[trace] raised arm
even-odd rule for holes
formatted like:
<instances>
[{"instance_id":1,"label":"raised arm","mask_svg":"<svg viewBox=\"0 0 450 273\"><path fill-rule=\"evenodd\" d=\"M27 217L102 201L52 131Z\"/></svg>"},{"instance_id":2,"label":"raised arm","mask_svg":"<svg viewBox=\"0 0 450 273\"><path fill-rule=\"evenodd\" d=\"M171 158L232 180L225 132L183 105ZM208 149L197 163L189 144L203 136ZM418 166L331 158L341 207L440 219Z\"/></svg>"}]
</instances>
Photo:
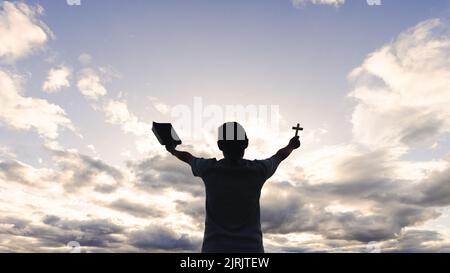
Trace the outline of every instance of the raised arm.
<instances>
[{"instance_id":1,"label":"raised arm","mask_svg":"<svg viewBox=\"0 0 450 273\"><path fill-rule=\"evenodd\" d=\"M176 157L180 160L190 165L191 165L192 162L194 158L194 156L188 152L176 150L176 146L167 145L166 148L167 151Z\"/></svg>"},{"instance_id":2,"label":"raised arm","mask_svg":"<svg viewBox=\"0 0 450 273\"><path fill-rule=\"evenodd\" d=\"M277 165L279 164L289 156L294 150L299 148L301 144L298 136L292 138L287 146L279 150L272 158L273 159L276 161Z\"/></svg>"}]
</instances>

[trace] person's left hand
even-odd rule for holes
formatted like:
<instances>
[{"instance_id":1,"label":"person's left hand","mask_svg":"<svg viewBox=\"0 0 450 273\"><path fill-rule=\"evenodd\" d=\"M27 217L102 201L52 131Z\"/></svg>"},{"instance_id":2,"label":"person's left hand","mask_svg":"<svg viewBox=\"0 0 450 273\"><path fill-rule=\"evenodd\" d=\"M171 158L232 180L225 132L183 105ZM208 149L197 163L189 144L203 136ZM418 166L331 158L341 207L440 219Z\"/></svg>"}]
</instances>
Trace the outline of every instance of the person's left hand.
<instances>
[{"instance_id":1,"label":"person's left hand","mask_svg":"<svg viewBox=\"0 0 450 273\"><path fill-rule=\"evenodd\" d=\"M296 136L292 138L289 143L288 147L289 147L294 150L299 148L301 145L300 141L299 136Z\"/></svg>"}]
</instances>

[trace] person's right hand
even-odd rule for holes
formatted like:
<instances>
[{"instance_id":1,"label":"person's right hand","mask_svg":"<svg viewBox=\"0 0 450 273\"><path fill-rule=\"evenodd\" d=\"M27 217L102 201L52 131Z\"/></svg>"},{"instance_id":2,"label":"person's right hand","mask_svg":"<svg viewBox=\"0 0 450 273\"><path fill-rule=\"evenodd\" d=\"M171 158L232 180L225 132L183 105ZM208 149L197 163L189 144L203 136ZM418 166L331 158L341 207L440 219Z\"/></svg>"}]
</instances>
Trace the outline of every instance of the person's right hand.
<instances>
[{"instance_id":1,"label":"person's right hand","mask_svg":"<svg viewBox=\"0 0 450 273\"><path fill-rule=\"evenodd\" d=\"M170 144L165 146L167 151L171 153L172 153L174 152L177 145L175 144Z\"/></svg>"},{"instance_id":2,"label":"person's right hand","mask_svg":"<svg viewBox=\"0 0 450 273\"><path fill-rule=\"evenodd\" d=\"M299 148L301 145L300 141L299 136L294 136L296 137L293 137L290 141L288 145L288 147L294 150Z\"/></svg>"}]
</instances>

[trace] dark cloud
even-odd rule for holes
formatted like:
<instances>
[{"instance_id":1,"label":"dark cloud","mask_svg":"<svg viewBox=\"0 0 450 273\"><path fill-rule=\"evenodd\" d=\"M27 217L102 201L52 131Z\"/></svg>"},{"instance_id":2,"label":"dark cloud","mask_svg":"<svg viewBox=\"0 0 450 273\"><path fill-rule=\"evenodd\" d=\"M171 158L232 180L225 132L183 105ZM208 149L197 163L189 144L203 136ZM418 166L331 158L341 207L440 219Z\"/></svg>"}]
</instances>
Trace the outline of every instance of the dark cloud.
<instances>
[{"instance_id":1,"label":"dark cloud","mask_svg":"<svg viewBox=\"0 0 450 273\"><path fill-rule=\"evenodd\" d=\"M55 170L40 169L29 166L17 161L0 161L0 178L6 181L11 182L19 183L36 187L42 187L44 182L57 183L61 183L68 192L76 192L85 187L91 187L96 191L100 193L112 193L120 186L124 179L124 175L122 171L105 163L100 160L72 151L66 151L49 149L59 169ZM100 174L107 178L105 179L99 179ZM36 177L37 173L41 176ZM32 176L29 175L31 172Z\"/></svg>"},{"instance_id":2,"label":"dark cloud","mask_svg":"<svg viewBox=\"0 0 450 273\"><path fill-rule=\"evenodd\" d=\"M187 234L178 234L168 227L157 225L149 226L141 230L136 230L131 232L127 231L126 227L116 224L107 219L92 219L79 221L64 219L53 215L49 215L44 217L40 223L34 223L14 217L6 217L0 218L0 242L2 245L4 240L13 240L17 243L13 245L9 244L0 249L3 252L69 252L70 248L67 246L69 242L75 241L79 243L81 247L87 251L96 252L176 252L183 251L196 252L200 250L201 239L192 237Z\"/></svg>"},{"instance_id":3,"label":"dark cloud","mask_svg":"<svg viewBox=\"0 0 450 273\"><path fill-rule=\"evenodd\" d=\"M139 162L128 162L128 166L137 177L137 185L143 189L152 190L173 189L177 191L190 193L195 196L198 196L204 194L204 186L201 179L193 177L190 167L173 158L157 156L156 157L152 157Z\"/></svg>"},{"instance_id":4,"label":"dark cloud","mask_svg":"<svg viewBox=\"0 0 450 273\"><path fill-rule=\"evenodd\" d=\"M415 203L425 206L450 206L450 163L445 170L437 172L432 173L426 180L414 187L413 192L411 192L409 196L404 196L404 200L410 200Z\"/></svg>"},{"instance_id":5,"label":"dark cloud","mask_svg":"<svg viewBox=\"0 0 450 273\"><path fill-rule=\"evenodd\" d=\"M191 237L187 234L177 234L167 228L160 226L150 226L144 229L136 231L131 233L129 239L129 243L134 246L145 251L200 251L200 240Z\"/></svg>"},{"instance_id":6,"label":"dark cloud","mask_svg":"<svg viewBox=\"0 0 450 273\"><path fill-rule=\"evenodd\" d=\"M65 189L69 192L75 192L84 187L91 186L93 187L95 191L102 193L112 193L120 186L124 178L123 174L120 170L105 163L98 159L94 159L88 156L80 154L76 152L68 151L56 150L50 150L61 171L66 174L71 174L70 178L63 181ZM104 181L99 181L98 176L103 175L110 178L109 183Z\"/></svg>"},{"instance_id":7,"label":"dark cloud","mask_svg":"<svg viewBox=\"0 0 450 273\"><path fill-rule=\"evenodd\" d=\"M328 239L334 239L363 242L380 241L391 239L401 232L403 228L422 223L440 215L432 209L410 204L402 204L395 200L388 203L377 202L375 198L369 201L374 203L370 214L361 211L335 212L328 211L327 207L332 204L332 201L344 199L349 194L355 195L355 192L348 193L339 189L340 184L311 186L306 184L295 186L285 182L268 185L266 191L271 194L263 195L261 213L262 226L265 233L274 234L285 234L301 232L308 232L321 235ZM366 188L361 191L366 193ZM343 187L349 186L344 183ZM381 182L380 187L384 187Z\"/></svg>"},{"instance_id":8,"label":"dark cloud","mask_svg":"<svg viewBox=\"0 0 450 273\"><path fill-rule=\"evenodd\" d=\"M22 246L14 245L9 245L9 249L12 251L18 250L24 252L33 252L37 251L44 252L48 251L51 252L57 249L65 249L68 243L72 241L77 241L82 246L87 248L91 247L107 249L115 249L121 246L123 242L121 236L125 232L122 227L108 220L96 219L79 221L62 219L56 216L49 215L43 218L41 223L34 223L20 220L13 218L6 218L0 219L2 226L0 229L0 237L5 236L14 240L19 237L23 239L27 239Z\"/></svg>"},{"instance_id":9,"label":"dark cloud","mask_svg":"<svg viewBox=\"0 0 450 273\"><path fill-rule=\"evenodd\" d=\"M136 217L144 218L155 217L161 217L165 215L165 213L164 213L158 209L152 208L154 207L147 206L124 199L119 199L109 204L110 208L115 210L127 213Z\"/></svg>"},{"instance_id":10,"label":"dark cloud","mask_svg":"<svg viewBox=\"0 0 450 273\"><path fill-rule=\"evenodd\" d=\"M57 224L61 219L59 217L52 215L48 215L44 217L42 222L47 225L53 226Z\"/></svg>"},{"instance_id":11,"label":"dark cloud","mask_svg":"<svg viewBox=\"0 0 450 273\"><path fill-rule=\"evenodd\" d=\"M365 181L379 181L391 177L395 169L390 163L389 158L389 151L383 150L378 150L356 155L350 155L343 158L336 166L337 171L336 180L339 182L350 182L354 181L358 182ZM351 186L357 186L356 184Z\"/></svg>"},{"instance_id":12,"label":"dark cloud","mask_svg":"<svg viewBox=\"0 0 450 273\"><path fill-rule=\"evenodd\" d=\"M124 228L107 220L99 219L85 220L81 221L61 219L55 216L47 216L42 220L47 226L57 230L60 236L43 237L49 240L66 245L69 241L76 241L80 243L80 245L88 247L112 247L112 244L123 242L117 235L124 233Z\"/></svg>"},{"instance_id":13,"label":"dark cloud","mask_svg":"<svg viewBox=\"0 0 450 273\"><path fill-rule=\"evenodd\" d=\"M51 226L58 227L65 230L78 230L83 232L87 232L94 235L105 235L119 233L123 231L122 227L107 220L96 219L90 220L79 221L73 220L63 220L56 216L47 216L43 218L43 223Z\"/></svg>"},{"instance_id":14,"label":"dark cloud","mask_svg":"<svg viewBox=\"0 0 450 273\"><path fill-rule=\"evenodd\" d=\"M11 225L12 227L13 228L18 229L22 229L26 227L29 223L29 221L28 220L15 217L1 217L0 220L0 224L5 225Z\"/></svg>"},{"instance_id":15,"label":"dark cloud","mask_svg":"<svg viewBox=\"0 0 450 273\"><path fill-rule=\"evenodd\" d=\"M8 161L6 162L0 162L0 177L6 181L13 182L24 183L28 183L28 182L24 177L25 170L26 168L21 164L15 161Z\"/></svg>"},{"instance_id":16,"label":"dark cloud","mask_svg":"<svg viewBox=\"0 0 450 273\"><path fill-rule=\"evenodd\" d=\"M427 230L407 230L401 234L394 240L381 244L380 247L383 252L413 253L427 253L446 252L450 252L450 244L446 243L443 238L441 234L435 231Z\"/></svg>"},{"instance_id":17,"label":"dark cloud","mask_svg":"<svg viewBox=\"0 0 450 273\"><path fill-rule=\"evenodd\" d=\"M400 134L402 142L412 147L416 147L419 145L427 144L431 144L435 141L436 137L444 130L445 126L445 122L442 120L437 118L437 114L434 113L430 114L423 114L415 118L413 122L407 127L403 128L403 130ZM412 114L416 115L421 112L417 110L407 114L411 115Z\"/></svg>"},{"instance_id":18,"label":"dark cloud","mask_svg":"<svg viewBox=\"0 0 450 273\"><path fill-rule=\"evenodd\" d=\"M345 240L325 239L316 239L304 241L301 246L293 246L289 245L283 246L278 246L270 245L265 248L276 252L306 253L317 252L336 252L340 253L345 252L372 253L437 253L439 252L446 253L450 251L450 245L446 242L441 234L435 231L429 230L406 230L403 231L392 239L381 242L374 241L366 243L353 243Z\"/></svg>"},{"instance_id":19,"label":"dark cloud","mask_svg":"<svg viewBox=\"0 0 450 273\"><path fill-rule=\"evenodd\" d=\"M188 201L177 200L176 203L176 207L177 211L184 214L189 216L193 219L196 224L197 228L201 230L204 228L205 214L205 200L204 196L200 197L197 197L192 199Z\"/></svg>"}]
</instances>

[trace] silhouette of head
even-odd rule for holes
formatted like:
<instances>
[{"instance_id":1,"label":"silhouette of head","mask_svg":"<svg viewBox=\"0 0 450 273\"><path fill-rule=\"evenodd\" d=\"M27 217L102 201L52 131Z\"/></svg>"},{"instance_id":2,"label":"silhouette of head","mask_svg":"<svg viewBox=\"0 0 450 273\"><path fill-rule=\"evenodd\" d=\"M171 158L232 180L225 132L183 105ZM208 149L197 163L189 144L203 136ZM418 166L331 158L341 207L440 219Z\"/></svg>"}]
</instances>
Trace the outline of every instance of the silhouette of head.
<instances>
[{"instance_id":1,"label":"silhouette of head","mask_svg":"<svg viewBox=\"0 0 450 273\"><path fill-rule=\"evenodd\" d=\"M247 147L249 142L245 131L243 127L239 123L235 122L228 122L219 127L218 132L218 143L219 149L223 152L224 158L232 160L238 160L243 158Z\"/></svg>"}]
</instances>

